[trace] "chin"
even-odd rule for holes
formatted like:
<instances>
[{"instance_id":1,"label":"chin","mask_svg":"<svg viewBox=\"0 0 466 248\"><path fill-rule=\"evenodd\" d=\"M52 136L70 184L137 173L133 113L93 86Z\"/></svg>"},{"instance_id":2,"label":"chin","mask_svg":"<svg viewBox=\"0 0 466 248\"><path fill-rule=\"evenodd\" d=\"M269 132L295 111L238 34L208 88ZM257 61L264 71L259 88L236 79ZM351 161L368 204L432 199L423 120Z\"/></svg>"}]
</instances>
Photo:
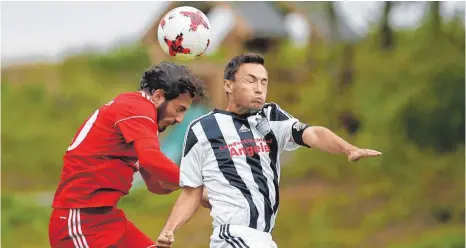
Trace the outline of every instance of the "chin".
<instances>
[{"instance_id":1,"label":"chin","mask_svg":"<svg viewBox=\"0 0 466 248\"><path fill-rule=\"evenodd\" d=\"M261 109L264 104L262 103L253 103L250 108L251 110L256 111Z\"/></svg>"}]
</instances>

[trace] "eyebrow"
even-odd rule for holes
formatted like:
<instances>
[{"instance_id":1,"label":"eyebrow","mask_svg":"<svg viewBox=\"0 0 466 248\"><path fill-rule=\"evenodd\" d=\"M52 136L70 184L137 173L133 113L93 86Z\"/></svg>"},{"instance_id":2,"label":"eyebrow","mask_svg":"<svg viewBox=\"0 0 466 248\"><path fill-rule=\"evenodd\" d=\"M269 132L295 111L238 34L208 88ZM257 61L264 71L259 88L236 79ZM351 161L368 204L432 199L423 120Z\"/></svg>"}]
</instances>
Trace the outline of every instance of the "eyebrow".
<instances>
[{"instance_id":1,"label":"eyebrow","mask_svg":"<svg viewBox=\"0 0 466 248\"><path fill-rule=\"evenodd\" d=\"M249 73L245 76L250 76L254 78L255 79L259 79L254 75ZM268 79L266 78L262 78L262 80L267 80L268 82Z\"/></svg>"}]
</instances>

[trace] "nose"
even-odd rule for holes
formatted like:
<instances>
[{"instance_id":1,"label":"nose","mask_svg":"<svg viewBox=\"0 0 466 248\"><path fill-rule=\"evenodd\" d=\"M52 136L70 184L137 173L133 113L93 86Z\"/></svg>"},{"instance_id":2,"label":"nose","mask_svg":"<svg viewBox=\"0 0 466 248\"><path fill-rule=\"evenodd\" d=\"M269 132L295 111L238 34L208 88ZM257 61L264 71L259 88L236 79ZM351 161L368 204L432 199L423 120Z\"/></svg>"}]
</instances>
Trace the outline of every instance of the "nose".
<instances>
[{"instance_id":1,"label":"nose","mask_svg":"<svg viewBox=\"0 0 466 248\"><path fill-rule=\"evenodd\" d=\"M182 122L184 118L184 114L181 114L176 117L175 118L175 125L177 123L181 123Z\"/></svg>"},{"instance_id":2,"label":"nose","mask_svg":"<svg viewBox=\"0 0 466 248\"><path fill-rule=\"evenodd\" d=\"M263 87L261 83L256 84L257 86L255 88L255 93L260 94L264 93L263 92Z\"/></svg>"}]
</instances>

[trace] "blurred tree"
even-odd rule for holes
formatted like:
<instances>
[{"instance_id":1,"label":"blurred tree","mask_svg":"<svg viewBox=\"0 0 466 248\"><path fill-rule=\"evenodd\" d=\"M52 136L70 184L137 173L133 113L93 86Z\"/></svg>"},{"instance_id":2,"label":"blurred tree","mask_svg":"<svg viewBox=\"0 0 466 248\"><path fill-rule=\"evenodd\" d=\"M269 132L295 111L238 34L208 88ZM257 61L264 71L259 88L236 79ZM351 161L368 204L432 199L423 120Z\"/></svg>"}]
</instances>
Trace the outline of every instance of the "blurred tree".
<instances>
[{"instance_id":1,"label":"blurred tree","mask_svg":"<svg viewBox=\"0 0 466 248\"><path fill-rule=\"evenodd\" d=\"M329 27L330 33L330 37L333 42L336 38L339 30L338 27L338 16L335 9L334 3L331 1L328 2L327 1L325 6L326 6L325 10L328 17Z\"/></svg>"},{"instance_id":2,"label":"blurred tree","mask_svg":"<svg viewBox=\"0 0 466 248\"><path fill-rule=\"evenodd\" d=\"M404 111L402 115L407 138L422 148L431 148L440 153L454 151L460 145L464 144L465 140L465 107L464 103L465 95L465 88L464 62L463 65L443 65L443 70L439 70L429 83L431 85L422 91L415 97L411 100L409 105Z\"/></svg>"},{"instance_id":3,"label":"blurred tree","mask_svg":"<svg viewBox=\"0 0 466 248\"><path fill-rule=\"evenodd\" d=\"M455 47L459 48L460 51L464 52L465 48L464 29L465 31L464 22L464 18L465 14L464 10L458 8L455 12L451 22L449 22L447 26L446 24L443 28L443 34Z\"/></svg>"},{"instance_id":4,"label":"blurred tree","mask_svg":"<svg viewBox=\"0 0 466 248\"><path fill-rule=\"evenodd\" d=\"M381 36L381 46L383 50L390 50L393 48L394 42L393 31L390 25L389 18L394 3L390 1L386 1L384 5L382 18L381 21L380 38Z\"/></svg>"},{"instance_id":5,"label":"blurred tree","mask_svg":"<svg viewBox=\"0 0 466 248\"><path fill-rule=\"evenodd\" d=\"M437 35L439 35L439 33L441 30L441 21L440 6L441 2L439 1L433 1L428 4L430 4L429 9L429 14L432 24L433 32L434 36Z\"/></svg>"}]
</instances>

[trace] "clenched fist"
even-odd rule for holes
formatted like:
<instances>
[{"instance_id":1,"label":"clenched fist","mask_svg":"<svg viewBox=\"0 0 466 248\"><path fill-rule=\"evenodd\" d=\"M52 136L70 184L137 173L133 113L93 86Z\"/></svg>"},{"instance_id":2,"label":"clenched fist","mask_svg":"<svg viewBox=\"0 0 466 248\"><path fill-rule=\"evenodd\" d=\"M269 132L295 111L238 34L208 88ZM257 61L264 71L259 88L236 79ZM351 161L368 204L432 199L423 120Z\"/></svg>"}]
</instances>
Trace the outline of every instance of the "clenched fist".
<instances>
[{"instance_id":1,"label":"clenched fist","mask_svg":"<svg viewBox=\"0 0 466 248\"><path fill-rule=\"evenodd\" d=\"M167 248L171 247L174 241L174 233L171 231L162 231L162 232L159 236L156 242L156 247L159 248Z\"/></svg>"}]
</instances>

